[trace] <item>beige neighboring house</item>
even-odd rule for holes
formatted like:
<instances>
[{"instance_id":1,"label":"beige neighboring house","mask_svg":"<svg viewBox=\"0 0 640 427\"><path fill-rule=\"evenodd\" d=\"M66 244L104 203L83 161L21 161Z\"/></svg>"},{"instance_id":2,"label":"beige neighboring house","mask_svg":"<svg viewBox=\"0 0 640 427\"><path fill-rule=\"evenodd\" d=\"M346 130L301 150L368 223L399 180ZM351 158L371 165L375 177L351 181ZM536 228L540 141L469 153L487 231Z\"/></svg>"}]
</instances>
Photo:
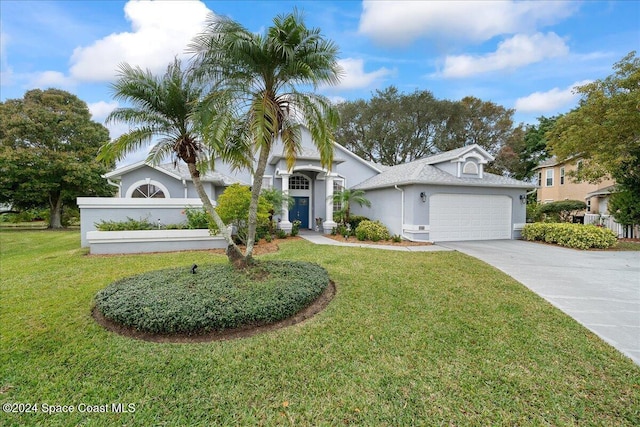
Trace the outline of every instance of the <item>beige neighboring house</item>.
<instances>
[{"instance_id":1,"label":"beige neighboring house","mask_svg":"<svg viewBox=\"0 0 640 427\"><path fill-rule=\"evenodd\" d=\"M614 188L615 182L610 179L604 180L597 184L591 184L587 182L575 182L570 176L570 172L575 170L580 167L581 160L573 158L559 163L555 156L543 162L534 169L537 173L538 186L537 193L537 201L540 203L547 203L564 200L579 200L584 201L587 205L586 213L604 215L608 214L608 204L609 196Z\"/></svg>"}]
</instances>

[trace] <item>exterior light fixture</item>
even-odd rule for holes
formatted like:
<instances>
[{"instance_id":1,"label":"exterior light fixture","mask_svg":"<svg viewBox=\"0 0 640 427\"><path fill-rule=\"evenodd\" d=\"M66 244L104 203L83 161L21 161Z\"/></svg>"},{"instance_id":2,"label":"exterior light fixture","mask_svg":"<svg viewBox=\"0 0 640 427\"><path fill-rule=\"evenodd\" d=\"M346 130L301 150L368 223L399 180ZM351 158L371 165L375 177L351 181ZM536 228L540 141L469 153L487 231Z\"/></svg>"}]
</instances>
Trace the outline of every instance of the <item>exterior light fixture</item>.
<instances>
[{"instance_id":1,"label":"exterior light fixture","mask_svg":"<svg viewBox=\"0 0 640 427\"><path fill-rule=\"evenodd\" d=\"M427 198L427 196L425 192L421 192L420 194L420 198L423 203L426 202Z\"/></svg>"}]
</instances>

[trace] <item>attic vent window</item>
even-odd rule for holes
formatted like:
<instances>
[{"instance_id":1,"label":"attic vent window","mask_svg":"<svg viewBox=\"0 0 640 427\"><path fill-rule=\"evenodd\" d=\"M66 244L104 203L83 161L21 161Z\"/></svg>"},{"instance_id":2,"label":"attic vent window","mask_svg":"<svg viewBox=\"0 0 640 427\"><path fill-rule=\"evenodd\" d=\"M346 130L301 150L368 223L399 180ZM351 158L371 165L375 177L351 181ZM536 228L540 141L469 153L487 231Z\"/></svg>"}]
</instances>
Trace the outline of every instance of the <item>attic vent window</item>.
<instances>
[{"instance_id":1,"label":"attic vent window","mask_svg":"<svg viewBox=\"0 0 640 427\"><path fill-rule=\"evenodd\" d=\"M156 186L152 184L143 184L135 189L132 195L133 198L166 198L162 190Z\"/></svg>"},{"instance_id":2,"label":"attic vent window","mask_svg":"<svg viewBox=\"0 0 640 427\"><path fill-rule=\"evenodd\" d=\"M464 165L463 169L463 173L466 174L470 174L477 175L479 171L478 170L478 165L475 163L471 161L467 161Z\"/></svg>"}]
</instances>

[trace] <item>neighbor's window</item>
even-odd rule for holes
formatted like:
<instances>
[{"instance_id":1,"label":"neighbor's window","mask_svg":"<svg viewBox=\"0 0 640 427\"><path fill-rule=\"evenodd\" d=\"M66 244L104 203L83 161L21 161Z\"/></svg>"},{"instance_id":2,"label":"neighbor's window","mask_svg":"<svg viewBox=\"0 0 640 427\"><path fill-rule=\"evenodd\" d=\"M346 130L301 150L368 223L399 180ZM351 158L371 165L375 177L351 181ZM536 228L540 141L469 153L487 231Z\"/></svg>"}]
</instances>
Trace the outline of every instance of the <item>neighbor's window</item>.
<instances>
[{"instance_id":1,"label":"neighbor's window","mask_svg":"<svg viewBox=\"0 0 640 427\"><path fill-rule=\"evenodd\" d=\"M133 198L165 198L165 195L161 189L156 186L152 184L143 184L136 188L133 192L131 196Z\"/></svg>"},{"instance_id":2,"label":"neighbor's window","mask_svg":"<svg viewBox=\"0 0 640 427\"><path fill-rule=\"evenodd\" d=\"M546 186L549 187L553 186L553 169L550 169L546 170Z\"/></svg>"},{"instance_id":3,"label":"neighbor's window","mask_svg":"<svg viewBox=\"0 0 640 427\"><path fill-rule=\"evenodd\" d=\"M540 187L542 184L542 172L539 172L538 175L538 180L537 182Z\"/></svg>"},{"instance_id":4,"label":"neighbor's window","mask_svg":"<svg viewBox=\"0 0 640 427\"><path fill-rule=\"evenodd\" d=\"M560 170L560 185L564 185L565 181L565 169L563 166Z\"/></svg>"}]
</instances>

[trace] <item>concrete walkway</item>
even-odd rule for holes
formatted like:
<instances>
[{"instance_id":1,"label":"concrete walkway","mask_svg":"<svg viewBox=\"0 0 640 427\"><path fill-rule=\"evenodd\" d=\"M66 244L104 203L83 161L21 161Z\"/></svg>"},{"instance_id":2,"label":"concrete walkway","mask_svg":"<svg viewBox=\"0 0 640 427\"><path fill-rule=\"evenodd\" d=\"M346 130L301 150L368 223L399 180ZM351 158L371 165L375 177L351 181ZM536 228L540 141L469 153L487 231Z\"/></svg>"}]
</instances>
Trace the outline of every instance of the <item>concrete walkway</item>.
<instances>
[{"instance_id":1,"label":"concrete walkway","mask_svg":"<svg viewBox=\"0 0 640 427\"><path fill-rule=\"evenodd\" d=\"M320 233L308 230L300 230L299 236L315 244L324 245L345 246L377 249L398 251L417 252L451 251L454 250L442 246L434 245L408 246L403 246L383 245L359 243L355 237L352 237L347 241L342 242L326 237Z\"/></svg>"},{"instance_id":2,"label":"concrete walkway","mask_svg":"<svg viewBox=\"0 0 640 427\"><path fill-rule=\"evenodd\" d=\"M583 251L517 240L449 242L440 244L481 260L501 270L517 280L561 310L579 322L640 365L640 252L626 251Z\"/></svg>"}]
</instances>

